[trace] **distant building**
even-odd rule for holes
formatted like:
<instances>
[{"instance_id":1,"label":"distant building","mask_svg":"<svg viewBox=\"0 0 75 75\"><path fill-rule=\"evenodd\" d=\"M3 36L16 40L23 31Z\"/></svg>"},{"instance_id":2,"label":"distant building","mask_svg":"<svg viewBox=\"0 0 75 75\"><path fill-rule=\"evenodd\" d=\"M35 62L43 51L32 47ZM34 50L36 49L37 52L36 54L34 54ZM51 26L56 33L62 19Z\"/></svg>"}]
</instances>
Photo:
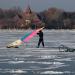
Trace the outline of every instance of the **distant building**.
<instances>
[{"instance_id":1,"label":"distant building","mask_svg":"<svg viewBox=\"0 0 75 75\"><path fill-rule=\"evenodd\" d=\"M13 17L9 18L5 18L1 20L0 21L0 29L4 29L2 28L7 29L14 29L12 28L17 29L22 29L35 28L42 26L42 22L37 15L37 13L32 11L29 5L24 11L23 10L21 14L20 12L18 13ZM15 12L14 11L14 13L15 13ZM11 13L11 15L12 15L12 14Z\"/></svg>"}]
</instances>

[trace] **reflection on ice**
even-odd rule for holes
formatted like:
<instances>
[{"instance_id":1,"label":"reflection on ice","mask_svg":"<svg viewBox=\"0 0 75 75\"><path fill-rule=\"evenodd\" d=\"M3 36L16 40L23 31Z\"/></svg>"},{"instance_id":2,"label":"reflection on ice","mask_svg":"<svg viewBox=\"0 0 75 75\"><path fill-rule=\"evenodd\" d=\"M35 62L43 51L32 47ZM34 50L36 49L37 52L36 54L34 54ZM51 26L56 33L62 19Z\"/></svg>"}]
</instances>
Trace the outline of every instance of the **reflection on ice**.
<instances>
[{"instance_id":1,"label":"reflection on ice","mask_svg":"<svg viewBox=\"0 0 75 75\"><path fill-rule=\"evenodd\" d=\"M41 55L43 56L38 56L38 59L52 59L58 57L55 55Z\"/></svg>"},{"instance_id":2,"label":"reflection on ice","mask_svg":"<svg viewBox=\"0 0 75 75\"><path fill-rule=\"evenodd\" d=\"M54 62L49 62L37 61L28 61L24 63L28 63L37 64L52 64Z\"/></svg>"},{"instance_id":3,"label":"reflection on ice","mask_svg":"<svg viewBox=\"0 0 75 75\"><path fill-rule=\"evenodd\" d=\"M54 60L63 61L72 61L72 59L70 58L59 58L61 59L56 59Z\"/></svg>"},{"instance_id":4,"label":"reflection on ice","mask_svg":"<svg viewBox=\"0 0 75 75\"><path fill-rule=\"evenodd\" d=\"M23 62L25 61L8 61L8 63L13 64L25 63Z\"/></svg>"},{"instance_id":5,"label":"reflection on ice","mask_svg":"<svg viewBox=\"0 0 75 75\"><path fill-rule=\"evenodd\" d=\"M53 62L53 64L58 65L63 65L65 63L57 62Z\"/></svg>"},{"instance_id":6,"label":"reflection on ice","mask_svg":"<svg viewBox=\"0 0 75 75\"><path fill-rule=\"evenodd\" d=\"M57 71L45 71L40 73L41 74L56 74L54 75L59 74L63 74L63 72Z\"/></svg>"},{"instance_id":7,"label":"reflection on ice","mask_svg":"<svg viewBox=\"0 0 75 75\"><path fill-rule=\"evenodd\" d=\"M14 69L8 72L11 73L27 73L27 71L24 71L19 69L15 70Z\"/></svg>"},{"instance_id":8,"label":"reflection on ice","mask_svg":"<svg viewBox=\"0 0 75 75\"><path fill-rule=\"evenodd\" d=\"M54 75L74 75L74 72L66 71L42 71L44 72L40 72L40 74L47 75L45 74Z\"/></svg>"},{"instance_id":9,"label":"reflection on ice","mask_svg":"<svg viewBox=\"0 0 75 75\"><path fill-rule=\"evenodd\" d=\"M12 73L10 74L14 73L18 73L16 74L23 73L27 73L27 71L19 69L7 69L3 70L0 70L0 73Z\"/></svg>"}]
</instances>

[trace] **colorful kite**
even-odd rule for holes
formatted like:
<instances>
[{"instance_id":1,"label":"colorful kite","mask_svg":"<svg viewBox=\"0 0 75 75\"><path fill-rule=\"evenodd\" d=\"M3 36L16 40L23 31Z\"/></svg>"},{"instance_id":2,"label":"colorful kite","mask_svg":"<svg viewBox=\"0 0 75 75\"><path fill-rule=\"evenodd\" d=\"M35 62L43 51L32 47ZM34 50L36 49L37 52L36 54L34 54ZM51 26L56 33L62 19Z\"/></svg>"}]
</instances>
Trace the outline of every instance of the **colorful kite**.
<instances>
[{"instance_id":1,"label":"colorful kite","mask_svg":"<svg viewBox=\"0 0 75 75\"><path fill-rule=\"evenodd\" d=\"M22 44L29 41L29 40L35 36L38 32L44 28L44 27L37 29L32 32L25 34L22 38L15 41L8 45L7 48L17 48Z\"/></svg>"}]
</instances>

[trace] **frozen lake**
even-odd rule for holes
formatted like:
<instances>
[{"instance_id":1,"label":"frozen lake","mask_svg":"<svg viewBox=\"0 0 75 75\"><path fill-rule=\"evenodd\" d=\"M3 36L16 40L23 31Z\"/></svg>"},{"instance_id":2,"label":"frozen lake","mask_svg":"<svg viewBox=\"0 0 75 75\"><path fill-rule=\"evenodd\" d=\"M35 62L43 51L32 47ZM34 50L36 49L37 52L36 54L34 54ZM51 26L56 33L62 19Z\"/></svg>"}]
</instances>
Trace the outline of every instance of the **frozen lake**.
<instances>
[{"instance_id":1,"label":"frozen lake","mask_svg":"<svg viewBox=\"0 0 75 75\"><path fill-rule=\"evenodd\" d=\"M38 41L38 36L36 36L29 41L28 43L24 43L23 45L18 48L6 48L7 45L12 42L16 40L17 39L21 38L25 33L29 32L29 30L26 31L22 30L0 30L0 75L75 75L75 52L59 52L59 51L58 47L62 44L67 46L70 47L75 48L75 31L73 30L44 30L43 33L44 31L44 35L45 47L47 48L42 48L42 46L39 47L41 48L36 48Z\"/></svg>"}]
</instances>

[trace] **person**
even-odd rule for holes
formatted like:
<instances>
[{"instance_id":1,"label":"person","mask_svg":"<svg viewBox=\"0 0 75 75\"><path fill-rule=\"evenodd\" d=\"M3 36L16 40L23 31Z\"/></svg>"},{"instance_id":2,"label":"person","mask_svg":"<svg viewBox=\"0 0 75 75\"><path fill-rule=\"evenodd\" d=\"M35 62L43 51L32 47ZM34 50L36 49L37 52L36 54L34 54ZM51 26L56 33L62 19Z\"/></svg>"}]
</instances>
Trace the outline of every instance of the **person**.
<instances>
[{"instance_id":1,"label":"person","mask_svg":"<svg viewBox=\"0 0 75 75\"><path fill-rule=\"evenodd\" d=\"M37 48L39 48L41 42L43 47L44 47L44 43L43 34L42 30L41 30L36 34L39 35L39 39Z\"/></svg>"}]
</instances>

